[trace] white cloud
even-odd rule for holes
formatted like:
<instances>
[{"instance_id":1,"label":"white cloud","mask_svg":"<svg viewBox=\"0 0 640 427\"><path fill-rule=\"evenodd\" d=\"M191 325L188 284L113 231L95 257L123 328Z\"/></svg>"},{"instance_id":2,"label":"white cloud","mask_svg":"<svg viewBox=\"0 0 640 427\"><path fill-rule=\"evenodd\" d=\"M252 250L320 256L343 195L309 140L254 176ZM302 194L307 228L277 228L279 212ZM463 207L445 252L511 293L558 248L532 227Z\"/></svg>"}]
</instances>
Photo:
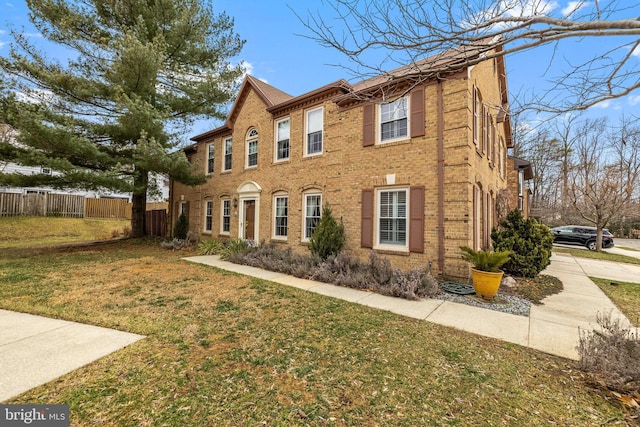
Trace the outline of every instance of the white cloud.
<instances>
[{"instance_id":1,"label":"white cloud","mask_svg":"<svg viewBox=\"0 0 640 427\"><path fill-rule=\"evenodd\" d=\"M245 71L242 77L243 80L246 76L246 75L250 75L268 84L268 80L264 78L256 76L254 73L254 66L252 63L242 60L239 65L243 67Z\"/></svg>"},{"instance_id":2,"label":"white cloud","mask_svg":"<svg viewBox=\"0 0 640 427\"><path fill-rule=\"evenodd\" d=\"M640 95L632 95L628 97L628 101L631 106L635 106L639 104L640 104Z\"/></svg>"},{"instance_id":3,"label":"white cloud","mask_svg":"<svg viewBox=\"0 0 640 427\"><path fill-rule=\"evenodd\" d=\"M556 1L536 0L526 0L522 2L513 3L506 0L501 1L500 9L504 10L502 14L508 17L521 17L543 15L548 15L554 10L558 8L558 4Z\"/></svg>"},{"instance_id":4,"label":"white cloud","mask_svg":"<svg viewBox=\"0 0 640 427\"><path fill-rule=\"evenodd\" d=\"M462 28L471 28L492 19L504 18L504 19L536 16L543 15L548 15L559 7L558 3L554 0L549 1L545 0L521 0L517 1L509 0L501 0L489 9L479 11L479 12L470 16L470 20L461 23ZM492 26L491 30L503 29L516 24L509 22L498 22Z\"/></svg>"},{"instance_id":5,"label":"white cloud","mask_svg":"<svg viewBox=\"0 0 640 427\"><path fill-rule=\"evenodd\" d=\"M636 57L640 58L640 45L639 45L635 47L635 48L631 53L631 55Z\"/></svg>"},{"instance_id":6,"label":"white cloud","mask_svg":"<svg viewBox=\"0 0 640 427\"><path fill-rule=\"evenodd\" d=\"M248 75L252 75L254 67L252 63L248 62L243 60L239 65L245 70L245 74Z\"/></svg>"},{"instance_id":7,"label":"white cloud","mask_svg":"<svg viewBox=\"0 0 640 427\"><path fill-rule=\"evenodd\" d=\"M594 105L593 108L607 109L612 107L611 106L612 101L610 100L604 100Z\"/></svg>"},{"instance_id":8,"label":"white cloud","mask_svg":"<svg viewBox=\"0 0 640 427\"><path fill-rule=\"evenodd\" d=\"M12 3L8 2L5 2L4 4L6 7L13 8L15 7Z\"/></svg>"},{"instance_id":9,"label":"white cloud","mask_svg":"<svg viewBox=\"0 0 640 427\"><path fill-rule=\"evenodd\" d=\"M561 10L561 14L565 17L568 17L574 14L585 7L591 4L591 2L584 1L578 0L580 1L569 1L566 7Z\"/></svg>"}]
</instances>

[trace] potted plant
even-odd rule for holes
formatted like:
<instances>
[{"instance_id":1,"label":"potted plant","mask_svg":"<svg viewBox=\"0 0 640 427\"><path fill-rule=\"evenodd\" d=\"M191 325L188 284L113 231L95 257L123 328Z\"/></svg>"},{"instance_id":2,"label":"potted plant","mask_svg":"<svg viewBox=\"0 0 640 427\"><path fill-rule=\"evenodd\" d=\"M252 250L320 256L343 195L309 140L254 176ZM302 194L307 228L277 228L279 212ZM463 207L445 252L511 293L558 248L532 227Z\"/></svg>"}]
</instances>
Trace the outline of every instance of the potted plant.
<instances>
[{"instance_id":1,"label":"potted plant","mask_svg":"<svg viewBox=\"0 0 640 427\"><path fill-rule=\"evenodd\" d=\"M489 300L494 298L499 288L504 272L500 270L500 267L509 261L511 251L502 251L484 250L476 251L466 246L461 246L462 258L473 264L472 273L472 281L476 294L484 299Z\"/></svg>"}]
</instances>

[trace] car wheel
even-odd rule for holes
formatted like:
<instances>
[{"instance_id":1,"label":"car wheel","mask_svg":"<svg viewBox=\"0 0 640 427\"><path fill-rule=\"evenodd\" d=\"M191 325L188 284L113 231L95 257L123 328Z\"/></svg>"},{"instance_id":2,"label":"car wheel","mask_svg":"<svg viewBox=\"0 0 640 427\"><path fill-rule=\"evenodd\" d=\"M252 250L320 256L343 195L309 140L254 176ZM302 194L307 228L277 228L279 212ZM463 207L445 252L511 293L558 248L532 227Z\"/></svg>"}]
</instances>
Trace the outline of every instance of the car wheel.
<instances>
[{"instance_id":1,"label":"car wheel","mask_svg":"<svg viewBox=\"0 0 640 427\"><path fill-rule=\"evenodd\" d=\"M597 249L596 241L595 240L591 240L586 243L586 246L589 250L594 251Z\"/></svg>"}]
</instances>

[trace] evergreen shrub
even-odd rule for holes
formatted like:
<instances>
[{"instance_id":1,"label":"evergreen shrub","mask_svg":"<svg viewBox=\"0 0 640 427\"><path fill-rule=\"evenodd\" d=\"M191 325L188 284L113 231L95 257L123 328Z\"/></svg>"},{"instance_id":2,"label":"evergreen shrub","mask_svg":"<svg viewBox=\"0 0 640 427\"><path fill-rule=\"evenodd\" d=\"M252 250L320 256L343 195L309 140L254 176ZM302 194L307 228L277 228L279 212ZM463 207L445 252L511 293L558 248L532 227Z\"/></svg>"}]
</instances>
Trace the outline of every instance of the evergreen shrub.
<instances>
[{"instance_id":1,"label":"evergreen shrub","mask_svg":"<svg viewBox=\"0 0 640 427\"><path fill-rule=\"evenodd\" d=\"M501 268L507 273L516 276L534 278L550 264L553 240L553 234L546 226L539 223L533 218L525 219L519 210L513 210L507 216L505 220L501 222L499 228L492 231L493 248L497 251L511 251L510 260Z\"/></svg>"},{"instance_id":2,"label":"evergreen shrub","mask_svg":"<svg viewBox=\"0 0 640 427\"><path fill-rule=\"evenodd\" d=\"M330 256L335 256L342 250L345 241L344 226L342 223L338 224L333 215L328 202L323 208L322 216L313 234L310 239L309 248L313 255L325 260Z\"/></svg>"},{"instance_id":3,"label":"evergreen shrub","mask_svg":"<svg viewBox=\"0 0 640 427\"><path fill-rule=\"evenodd\" d=\"M179 239L183 240L186 239L189 228L188 220L185 214L181 213L177 220L173 230L173 236L175 239Z\"/></svg>"}]
</instances>

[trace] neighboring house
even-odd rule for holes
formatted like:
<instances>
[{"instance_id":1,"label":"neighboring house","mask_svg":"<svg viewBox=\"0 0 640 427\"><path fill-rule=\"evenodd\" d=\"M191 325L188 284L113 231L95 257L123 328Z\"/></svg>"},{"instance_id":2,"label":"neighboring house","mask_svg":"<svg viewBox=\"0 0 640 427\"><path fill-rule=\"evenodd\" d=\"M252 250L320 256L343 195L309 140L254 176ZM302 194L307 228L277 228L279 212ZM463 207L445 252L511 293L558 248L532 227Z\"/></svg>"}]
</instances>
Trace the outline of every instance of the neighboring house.
<instances>
[{"instance_id":1,"label":"neighboring house","mask_svg":"<svg viewBox=\"0 0 640 427\"><path fill-rule=\"evenodd\" d=\"M372 250L388 258L394 266L404 269L431 266L432 273L456 277L468 277L469 265L461 259L459 247L464 244L478 249L490 247L490 231L496 223L496 199L500 191L507 188L507 150L512 144L504 58L490 59L455 73L441 74L415 85L414 74L429 75L432 64L459 61L463 63L479 53L472 47L445 52L381 76L352 85L340 80L299 96L292 96L250 76L246 77L225 125L191 138L195 143L185 149L187 157L210 177L205 184L189 187L172 181L170 191L171 225L183 211L188 217L190 229L203 237L246 239L271 242L305 252L325 202L331 206L334 216L345 224L346 250L365 259Z\"/></svg>"},{"instance_id":2,"label":"neighboring house","mask_svg":"<svg viewBox=\"0 0 640 427\"><path fill-rule=\"evenodd\" d=\"M0 185L0 193L43 194L48 193L80 195L86 198L104 198L131 199L131 193L116 193L109 190L98 191L77 189L55 189L51 187L9 187ZM37 166L25 166L14 163L0 161L0 173L11 174L15 173L24 175L43 174L56 176L61 173L49 168ZM168 178L161 176L151 176L151 179L156 179L158 186L158 193L148 197L148 201L155 202L159 202L168 200L169 194L169 185ZM7 124L0 124L0 138L8 140L14 144L13 131Z\"/></svg>"},{"instance_id":3,"label":"neighboring house","mask_svg":"<svg viewBox=\"0 0 640 427\"><path fill-rule=\"evenodd\" d=\"M529 218L531 210L530 198L531 194L530 188L526 182L533 178L533 171L530 162L516 157L508 156L507 164L508 170L507 178L509 185L509 210L517 209L521 211L525 219Z\"/></svg>"}]
</instances>

